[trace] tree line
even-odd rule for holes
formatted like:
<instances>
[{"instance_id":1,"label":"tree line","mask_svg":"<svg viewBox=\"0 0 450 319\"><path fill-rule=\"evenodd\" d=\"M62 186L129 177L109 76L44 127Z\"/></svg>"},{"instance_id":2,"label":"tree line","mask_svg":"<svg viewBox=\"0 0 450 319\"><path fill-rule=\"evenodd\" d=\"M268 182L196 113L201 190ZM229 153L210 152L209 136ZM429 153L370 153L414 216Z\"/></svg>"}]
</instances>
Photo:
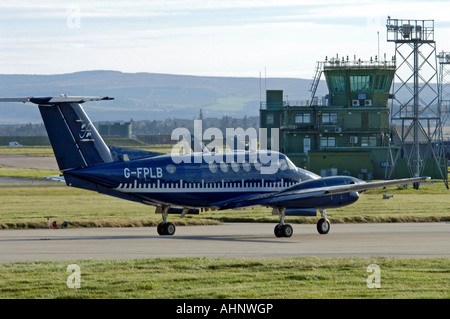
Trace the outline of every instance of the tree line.
<instances>
[{"instance_id":1,"label":"tree line","mask_svg":"<svg viewBox=\"0 0 450 319\"><path fill-rule=\"evenodd\" d=\"M191 131L193 130L194 124L194 119L178 119L174 117L170 117L165 120L129 120L132 124L132 133L134 136L141 135L155 135L160 134L162 135L171 134L173 130L180 127L184 127ZM226 128L236 128L240 127L246 129L251 127L257 129L259 128L259 118L258 116L239 118L234 118L230 116L224 116L221 118L204 118L201 111L197 119L201 119L203 130L212 127L218 128L223 132L225 132ZM46 136L47 134L43 123L29 123L27 124L16 124L0 125L0 136ZM100 124L109 123L114 123L119 121L113 121L107 122L103 121L94 123L97 128Z\"/></svg>"}]
</instances>

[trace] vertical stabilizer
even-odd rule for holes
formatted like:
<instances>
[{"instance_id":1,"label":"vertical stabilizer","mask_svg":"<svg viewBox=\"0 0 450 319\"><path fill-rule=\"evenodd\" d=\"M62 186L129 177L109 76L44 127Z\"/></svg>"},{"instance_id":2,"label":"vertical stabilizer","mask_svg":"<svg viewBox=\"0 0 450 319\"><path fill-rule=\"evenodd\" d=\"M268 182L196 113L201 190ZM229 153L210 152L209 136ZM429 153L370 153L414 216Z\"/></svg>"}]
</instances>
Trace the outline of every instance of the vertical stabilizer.
<instances>
[{"instance_id":1,"label":"vertical stabilizer","mask_svg":"<svg viewBox=\"0 0 450 319\"><path fill-rule=\"evenodd\" d=\"M112 157L109 149L103 140L80 104L76 103L61 103L57 104L40 104L39 108L60 169L62 171L73 168L80 168L110 162L112 162Z\"/></svg>"}]
</instances>

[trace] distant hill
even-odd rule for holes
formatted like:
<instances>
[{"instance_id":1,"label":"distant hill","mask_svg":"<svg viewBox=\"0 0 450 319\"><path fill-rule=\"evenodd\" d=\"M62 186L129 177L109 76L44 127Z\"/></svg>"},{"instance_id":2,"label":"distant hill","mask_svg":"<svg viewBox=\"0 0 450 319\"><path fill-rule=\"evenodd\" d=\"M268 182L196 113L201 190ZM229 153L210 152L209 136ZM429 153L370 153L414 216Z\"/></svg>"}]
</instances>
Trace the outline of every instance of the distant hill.
<instances>
[{"instance_id":1,"label":"distant hill","mask_svg":"<svg viewBox=\"0 0 450 319\"><path fill-rule=\"evenodd\" d=\"M246 116L258 116L259 110L260 95L265 100L264 89L283 89L287 100L306 100L310 98L309 88L312 80L305 79L283 78L269 78L265 79L233 77L213 77L143 73L125 73L114 71L86 71L68 74L56 75L0 75L0 97L51 96L63 94L93 96L113 96L115 101L89 103L85 106L88 113L93 121L142 120L161 120L169 118L192 119L198 117L201 108L204 117L221 117L225 115L240 118ZM16 103L18 104L0 105L0 124L33 123L42 122L37 107ZM321 96L327 93L326 87L323 83L318 90L317 95Z\"/></svg>"}]
</instances>

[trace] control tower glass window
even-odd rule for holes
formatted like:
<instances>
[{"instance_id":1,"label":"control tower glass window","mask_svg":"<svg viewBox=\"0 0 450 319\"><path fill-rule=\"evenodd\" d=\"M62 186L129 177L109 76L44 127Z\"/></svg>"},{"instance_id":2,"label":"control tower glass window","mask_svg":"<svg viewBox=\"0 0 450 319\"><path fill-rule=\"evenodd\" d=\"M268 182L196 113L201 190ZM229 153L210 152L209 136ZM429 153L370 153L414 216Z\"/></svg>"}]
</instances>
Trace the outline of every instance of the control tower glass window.
<instances>
[{"instance_id":1,"label":"control tower glass window","mask_svg":"<svg viewBox=\"0 0 450 319\"><path fill-rule=\"evenodd\" d=\"M376 75L375 78L374 84L374 88L375 92L388 92L390 88L392 81L392 75Z\"/></svg>"},{"instance_id":2,"label":"control tower glass window","mask_svg":"<svg viewBox=\"0 0 450 319\"><path fill-rule=\"evenodd\" d=\"M351 75L350 78L350 88L352 93L367 93L372 92L372 83L373 85L372 79L372 75Z\"/></svg>"},{"instance_id":3,"label":"control tower glass window","mask_svg":"<svg viewBox=\"0 0 450 319\"><path fill-rule=\"evenodd\" d=\"M331 91L335 93L344 92L346 91L345 78L345 76L343 75L330 75L329 78Z\"/></svg>"}]
</instances>

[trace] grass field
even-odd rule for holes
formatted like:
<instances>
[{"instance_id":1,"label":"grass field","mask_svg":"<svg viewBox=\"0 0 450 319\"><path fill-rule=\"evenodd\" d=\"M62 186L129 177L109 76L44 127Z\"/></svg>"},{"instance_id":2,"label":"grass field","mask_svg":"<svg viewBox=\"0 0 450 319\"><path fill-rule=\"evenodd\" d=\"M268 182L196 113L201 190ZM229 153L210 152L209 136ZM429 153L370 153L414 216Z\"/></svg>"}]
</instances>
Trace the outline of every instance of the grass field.
<instances>
[{"instance_id":1,"label":"grass field","mask_svg":"<svg viewBox=\"0 0 450 319\"><path fill-rule=\"evenodd\" d=\"M181 258L147 259L116 261L99 261L85 260L65 262L43 262L6 264L0 265L0 297L5 298L144 298L167 299L254 298L275 299L310 298L421 298L446 299L450 298L449 281L449 259L443 259L328 258L296 258L233 259L223 258ZM69 288L66 281L72 273L67 273L67 267L73 263L79 266L79 288ZM373 263L379 267L380 288L370 288L374 282L369 276L373 273L366 268Z\"/></svg>"},{"instance_id":2,"label":"grass field","mask_svg":"<svg viewBox=\"0 0 450 319\"><path fill-rule=\"evenodd\" d=\"M17 155L38 156L42 156L49 157L54 156L53 149L49 146L22 146L18 147L14 146L13 147L9 146L0 146L0 155Z\"/></svg>"}]
</instances>

